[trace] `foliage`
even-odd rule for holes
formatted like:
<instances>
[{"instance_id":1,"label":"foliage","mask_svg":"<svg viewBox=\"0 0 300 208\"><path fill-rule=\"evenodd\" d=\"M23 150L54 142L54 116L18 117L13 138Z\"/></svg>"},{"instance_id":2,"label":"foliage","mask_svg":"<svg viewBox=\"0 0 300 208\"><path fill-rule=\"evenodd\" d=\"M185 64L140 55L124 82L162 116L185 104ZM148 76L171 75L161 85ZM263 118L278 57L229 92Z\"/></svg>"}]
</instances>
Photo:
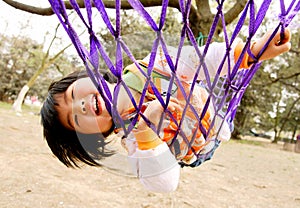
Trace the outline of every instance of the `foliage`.
<instances>
[{"instance_id":1,"label":"foliage","mask_svg":"<svg viewBox=\"0 0 300 208\"><path fill-rule=\"evenodd\" d=\"M43 44L40 44L30 38L21 36L17 37L16 36L10 37L0 34L0 78L1 82L0 91L0 101L12 102L16 97L21 89L27 82L31 78L34 73L39 67L45 54L43 51ZM66 63L66 57L62 57L56 64L52 66L50 70L45 72L40 75L38 79L36 84L30 89L29 94L39 96L39 98L43 99L47 93L47 89L50 83L55 77L59 76L57 69L63 66L62 63Z\"/></svg>"},{"instance_id":2,"label":"foliage","mask_svg":"<svg viewBox=\"0 0 300 208\"><path fill-rule=\"evenodd\" d=\"M274 142L276 142L283 136L282 133L287 132L292 132L292 136L293 138L299 128L300 102L300 87L299 83L300 75L300 60L297 58L300 50L299 43L299 31L293 31L292 48L291 52L284 54L277 58L263 63L262 67L256 74L248 88L243 98L235 120L235 126L238 132L243 134L248 133L250 129L254 128L262 132L271 131L275 132Z\"/></svg>"}]
</instances>

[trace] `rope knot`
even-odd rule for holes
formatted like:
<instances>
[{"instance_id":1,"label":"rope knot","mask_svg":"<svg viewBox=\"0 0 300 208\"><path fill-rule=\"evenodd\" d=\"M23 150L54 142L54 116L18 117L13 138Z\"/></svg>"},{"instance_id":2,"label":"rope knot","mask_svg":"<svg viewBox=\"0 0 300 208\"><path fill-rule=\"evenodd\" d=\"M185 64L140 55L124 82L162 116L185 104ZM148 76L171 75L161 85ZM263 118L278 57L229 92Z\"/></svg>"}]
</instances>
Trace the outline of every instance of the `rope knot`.
<instances>
[{"instance_id":1,"label":"rope knot","mask_svg":"<svg viewBox=\"0 0 300 208\"><path fill-rule=\"evenodd\" d=\"M232 50L231 46L228 46L226 49L227 54L228 53Z\"/></svg>"},{"instance_id":2,"label":"rope knot","mask_svg":"<svg viewBox=\"0 0 300 208\"><path fill-rule=\"evenodd\" d=\"M187 19L189 18L185 19L184 23L187 25L189 25L189 19Z\"/></svg>"},{"instance_id":3,"label":"rope knot","mask_svg":"<svg viewBox=\"0 0 300 208\"><path fill-rule=\"evenodd\" d=\"M161 30L157 30L159 31L156 31L157 37L160 37L160 39L162 35L162 31Z\"/></svg>"},{"instance_id":4,"label":"rope knot","mask_svg":"<svg viewBox=\"0 0 300 208\"><path fill-rule=\"evenodd\" d=\"M115 41L120 42L121 42L122 38L121 36L115 36Z\"/></svg>"},{"instance_id":5,"label":"rope knot","mask_svg":"<svg viewBox=\"0 0 300 208\"><path fill-rule=\"evenodd\" d=\"M279 14L278 17L279 20L281 25L285 25L286 21L287 23L286 16L285 14Z\"/></svg>"},{"instance_id":6,"label":"rope knot","mask_svg":"<svg viewBox=\"0 0 300 208\"><path fill-rule=\"evenodd\" d=\"M92 28L93 27L88 27L88 32L90 35L91 36L95 36L95 34Z\"/></svg>"},{"instance_id":7,"label":"rope knot","mask_svg":"<svg viewBox=\"0 0 300 208\"><path fill-rule=\"evenodd\" d=\"M219 3L217 7L217 11L220 13L221 12L223 8L221 7L223 7L222 4Z\"/></svg>"}]
</instances>

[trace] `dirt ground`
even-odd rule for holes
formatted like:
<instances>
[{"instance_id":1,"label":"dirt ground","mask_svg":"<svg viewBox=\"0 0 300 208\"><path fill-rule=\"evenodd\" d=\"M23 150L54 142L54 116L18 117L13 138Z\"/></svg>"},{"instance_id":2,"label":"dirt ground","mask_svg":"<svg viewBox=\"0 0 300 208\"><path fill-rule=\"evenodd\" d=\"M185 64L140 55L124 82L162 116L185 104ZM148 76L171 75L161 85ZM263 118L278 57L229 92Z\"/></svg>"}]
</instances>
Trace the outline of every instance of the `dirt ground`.
<instances>
[{"instance_id":1,"label":"dirt ground","mask_svg":"<svg viewBox=\"0 0 300 208\"><path fill-rule=\"evenodd\" d=\"M121 171L113 171L107 168L84 167L79 170L66 168L53 156L42 137L42 130L39 116L25 111L21 116L7 109L0 109L0 197L0 208L86 208L107 207L122 208L126 207L135 208L160 208L165 207L188 208L193 207L202 208L253 208L257 207L268 208L293 208L300 207L300 154L282 150L282 144L275 145L263 140L243 143L232 141L221 145L212 160L197 168L182 168L181 181L179 187L175 192L169 194L153 193L144 190L137 179ZM122 165L117 163L121 169Z\"/></svg>"}]
</instances>

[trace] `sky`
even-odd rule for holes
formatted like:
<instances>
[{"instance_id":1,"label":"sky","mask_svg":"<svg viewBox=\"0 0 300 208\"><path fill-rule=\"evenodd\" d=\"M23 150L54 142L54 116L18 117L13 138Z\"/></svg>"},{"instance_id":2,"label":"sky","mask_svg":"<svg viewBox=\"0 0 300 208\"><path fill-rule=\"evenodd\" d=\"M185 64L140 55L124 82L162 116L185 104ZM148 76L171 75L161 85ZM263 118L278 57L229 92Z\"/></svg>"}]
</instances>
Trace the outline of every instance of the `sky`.
<instances>
[{"instance_id":1,"label":"sky","mask_svg":"<svg viewBox=\"0 0 300 208\"><path fill-rule=\"evenodd\" d=\"M9 36L16 36L20 35L31 38L41 44L44 43L44 51L47 50L53 37L55 29L59 23L59 21L56 15L44 16L33 14L23 11L14 8L8 5L1 0L0 1L0 32ZM62 27L58 31L58 37L62 39L62 41L55 41L53 47L51 47L50 54L55 54L65 47L71 43L71 41ZM40 7L50 7L48 0L17 0L18 2L22 2L26 4L35 6ZM78 55L74 47L69 47L65 52L70 55Z\"/></svg>"},{"instance_id":2,"label":"sky","mask_svg":"<svg viewBox=\"0 0 300 208\"><path fill-rule=\"evenodd\" d=\"M53 28L57 25L58 21L56 16L43 16L31 14L14 8L8 5L2 1L0 1L0 32L9 35L17 35L21 34L25 36L29 35L28 36L37 41L42 42L44 37L47 31L53 31ZM27 0L25 3L35 5L42 7L43 6L48 6L49 4L47 0ZM28 28L24 29L25 25Z\"/></svg>"}]
</instances>

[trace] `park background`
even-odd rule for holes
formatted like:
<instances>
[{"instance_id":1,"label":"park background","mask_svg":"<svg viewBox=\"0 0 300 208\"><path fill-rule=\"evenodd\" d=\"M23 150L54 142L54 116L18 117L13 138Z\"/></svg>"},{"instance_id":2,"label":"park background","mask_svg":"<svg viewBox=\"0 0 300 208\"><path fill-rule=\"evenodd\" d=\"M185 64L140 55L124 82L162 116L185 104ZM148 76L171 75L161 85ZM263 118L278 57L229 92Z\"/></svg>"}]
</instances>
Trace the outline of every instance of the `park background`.
<instances>
[{"instance_id":1,"label":"park background","mask_svg":"<svg viewBox=\"0 0 300 208\"><path fill-rule=\"evenodd\" d=\"M300 155L295 151L296 137L299 132L300 99L299 80L300 54L299 16L291 27L293 35L291 51L271 61L265 62L252 81L242 101L235 123L235 140L223 144L212 160L196 169L183 168L180 186L176 192L166 195L153 193L145 191L136 179L119 171L112 171L108 168L95 168L85 167L81 170L66 169L52 155L43 139L39 113L39 107L46 95L48 85L54 80L83 67L55 16L41 16L16 9L0 0L1 21L0 44L0 114L0 159L1 181L0 207L98 207L102 206L113 207L300 207L300 182L299 178L300 166ZM151 37L151 31L145 27L133 12L127 10L123 12L126 17L124 24L124 38L136 45L137 50L136 55L143 57L150 49L142 37L146 34ZM169 9L165 33L170 44L178 37L180 25L178 10ZM272 5L258 35L262 34L269 29L278 16L276 5ZM104 28L99 28L99 33L105 42L107 51L111 53L114 49L111 45L113 41ZM27 4L34 4L38 7L48 7L47 2L37 1L26 1ZM20 91L23 98L20 106L16 101ZM227 10L235 6L235 1L228 1ZM214 13L215 4L210 0L210 8ZM234 29L235 18L227 27ZM222 33L215 40L222 40ZM247 29L242 38L247 36Z\"/></svg>"}]
</instances>

